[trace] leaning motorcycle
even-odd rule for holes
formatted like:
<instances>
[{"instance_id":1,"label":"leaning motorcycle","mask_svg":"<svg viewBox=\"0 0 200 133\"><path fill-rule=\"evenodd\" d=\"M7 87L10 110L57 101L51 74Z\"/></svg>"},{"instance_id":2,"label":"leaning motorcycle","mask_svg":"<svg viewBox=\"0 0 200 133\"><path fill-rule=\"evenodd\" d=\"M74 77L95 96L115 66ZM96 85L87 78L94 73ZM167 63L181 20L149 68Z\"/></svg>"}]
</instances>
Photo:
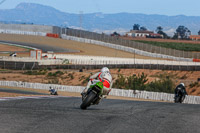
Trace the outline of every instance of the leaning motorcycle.
<instances>
[{"instance_id":1,"label":"leaning motorcycle","mask_svg":"<svg viewBox=\"0 0 200 133\"><path fill-rule=\"evenodd\" d=\"M182 103L183 102L185 98L185 94L180 90L176 93L178 94L175 94L174 101L176 103Z\"/></svg>"},{"instance_id":2,"label":"leaning motorcycle","mask_svg":"<svg viewBox=\"0 0 200 133\"><path fill-rule=\"evenodd\" d=\"M55 89L51 89L50 87L49 91L51 95L58 95L57 91Z\"/></svg>"},{"instance_id":3,"label":"leaning motorcycle","mask_svg":"<svg viewBox=\"0 0 200 133\"><path fill-rule=\"evenodd\" d=\"M98 104L102 97L103 91L103 83L99 81L97 81L97 82L90 86L90 87L86 93L86 95L82 97L82 104L80 106L81 109L87 109L87 107L90 107L88 106Z\"/></svg>"}]
</instances>

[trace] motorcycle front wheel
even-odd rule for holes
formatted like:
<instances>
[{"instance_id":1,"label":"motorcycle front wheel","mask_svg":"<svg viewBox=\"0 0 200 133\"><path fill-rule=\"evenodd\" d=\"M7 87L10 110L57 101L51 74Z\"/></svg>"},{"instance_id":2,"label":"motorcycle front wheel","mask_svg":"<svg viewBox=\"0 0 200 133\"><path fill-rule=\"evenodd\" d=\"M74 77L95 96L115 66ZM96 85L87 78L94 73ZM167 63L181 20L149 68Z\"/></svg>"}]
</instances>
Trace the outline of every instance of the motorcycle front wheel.
<instances>
[{"instance_id":1,"label":"motorcycle front wheel","mask_svg":"<svg viewBox=\"0 0 200 133\"><path fill-rule=\"evenodd\" d=\"M180 97L178 96L176 96L174 100L175 103L180 103Z\"/></svg>"},{"instance_id":2,"label":"motorcycle front wheel","mask_svg":"<svg viewBox=\"0 0 200 133\"><path fill-rule=\"evenodd\" d=\"M92 90L86 97L83 101L81 105L80 106L81 109L85 109L90 106L92 102L96 96L96 95Z\"/></svg>"}]
</instances>

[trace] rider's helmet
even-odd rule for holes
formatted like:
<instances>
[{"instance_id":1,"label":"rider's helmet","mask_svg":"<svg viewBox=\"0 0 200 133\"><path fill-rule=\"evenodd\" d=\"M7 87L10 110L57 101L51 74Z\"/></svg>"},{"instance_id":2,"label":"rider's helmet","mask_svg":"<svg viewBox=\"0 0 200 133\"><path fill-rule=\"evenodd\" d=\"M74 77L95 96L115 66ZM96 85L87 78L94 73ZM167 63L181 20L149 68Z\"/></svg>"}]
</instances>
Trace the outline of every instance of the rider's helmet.
<instances>
[{"instance_id":1,"label":"rider's helmet","mask_svg":"<svg viewBox=\"0 0 200 133\"><path fill-rule=\"evenodd\" d=\"M109 69L107 67L103 67L101 70L102 73L110 73Z\"/></svg>"},{"instance_id":2,"label":"rider's helmet","mask_svg":"<svg viewBox=\"0 0 200 133\"><path fill-rule=\"evenodd\" d=\"M180 83L180 85L185 86L184 83Z\"/></svg>"}]
</instances>

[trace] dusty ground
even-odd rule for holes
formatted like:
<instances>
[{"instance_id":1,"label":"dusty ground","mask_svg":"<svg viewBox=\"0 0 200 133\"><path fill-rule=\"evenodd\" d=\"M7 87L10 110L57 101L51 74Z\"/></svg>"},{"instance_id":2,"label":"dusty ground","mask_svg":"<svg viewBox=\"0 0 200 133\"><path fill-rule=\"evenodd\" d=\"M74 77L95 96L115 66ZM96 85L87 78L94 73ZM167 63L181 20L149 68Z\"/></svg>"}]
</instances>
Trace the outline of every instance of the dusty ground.
<instances>
[{"instance_id":1,"label":"dusty ground","mask_svg":"<svg viewBox=\"0 0 200 133\"><path fill-rule=\"evenodd\" d=\"M29 50L24 48L13 46L2 44L0 44L0 52L3 51L10 51L14 52L17 51L15 52L20 51L27 51Z\"/></svg>"},{"instance_id":2,"label":"dusty ground","mask_svg":"<svg viewBox=\"0 0 200 133\"><path fill-rule=\"evenodd\" d=\"M66 40L58 38L54 38L37 36L18 35L6 34L0 34L0 40L7 41L19 42L30 43L48 45L53 46L57 46L62 48L66 48L70 49L79 50L82 52L78 53L74 53L72 54L81 55L89 55L114 57L132 58L147 59L157 59L155 58L138 55L136 54L135 56L134 54L122 51L113 49L106 47L89 44L85 43L81 43L74 41ZM68 53L71 54L73 53Z\"/></svg>"},{"instance_id":3,"label":"dusty ground","mask_svg":"<svg viewBox=\"0 0 200 133\"><path fill-rule=\"evenodd\" d=\"M49 83L65 85L80 86L86 86L87 82L87 78L92 74L99 71L100 70L83 70L83 72L79 72L78 70L52 70L45 73L47 74L41 75L32 75L22 74L26 72L27 71L19 71L3 70L1 71L0 72L0 80L11 81L36 82L34 83ZM134 74L138 75L143 73L147 75L148 81L149 83L160 78L157 77L161 74L170 75L173 80L174 78L174 81L176 85L180 83L180 82L184 82L186 86L188 94L193 95L199 95L200 97L200 87L199 83L194 87L191 88L189 85L196 82L199 77L200 73L200 71L195 72L183 71L166 71L158 70L138 69L110 69L114 81L116 80L119 74L121 74L128 77ZM63 74L58 75L54 76L49 76L50 74L48 73L54 73L58 71L61 71Z\"/></svg>"},{"instance_id":4,"label":"dusty ground","mask_svg":"<svg viewBox=\"0 0 200 133\"><path fill-rule=\"evenodd\" d=\"M29 50L24 48L13 46L2 44L0 44L0 56L9 56L10 54L11 53L16 52L17 54L17 56L22 57L28 57L29 55ZM10 52L8 53L1 53L3 52Z\"/></svg>"}]
</instances>

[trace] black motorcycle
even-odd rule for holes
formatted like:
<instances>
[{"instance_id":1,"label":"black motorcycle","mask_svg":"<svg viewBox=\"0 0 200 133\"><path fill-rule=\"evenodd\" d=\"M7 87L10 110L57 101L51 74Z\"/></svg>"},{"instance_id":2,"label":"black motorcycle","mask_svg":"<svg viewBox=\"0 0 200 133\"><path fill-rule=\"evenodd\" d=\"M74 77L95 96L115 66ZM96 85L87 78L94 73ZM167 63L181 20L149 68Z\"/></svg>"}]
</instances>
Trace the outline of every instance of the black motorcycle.
<instances>
[{"instance_id":1,"label":"black motorcycle","mask_svg":"<svg viewBox=\"0 0 200 133\"><path fill-rule=\"evenodd\" d=\"M175 93L174 102L177 103L182 103L184 101L185 97L185 93L180 89L179 88L176 94Z\"/></svg>"}]
</instances>

